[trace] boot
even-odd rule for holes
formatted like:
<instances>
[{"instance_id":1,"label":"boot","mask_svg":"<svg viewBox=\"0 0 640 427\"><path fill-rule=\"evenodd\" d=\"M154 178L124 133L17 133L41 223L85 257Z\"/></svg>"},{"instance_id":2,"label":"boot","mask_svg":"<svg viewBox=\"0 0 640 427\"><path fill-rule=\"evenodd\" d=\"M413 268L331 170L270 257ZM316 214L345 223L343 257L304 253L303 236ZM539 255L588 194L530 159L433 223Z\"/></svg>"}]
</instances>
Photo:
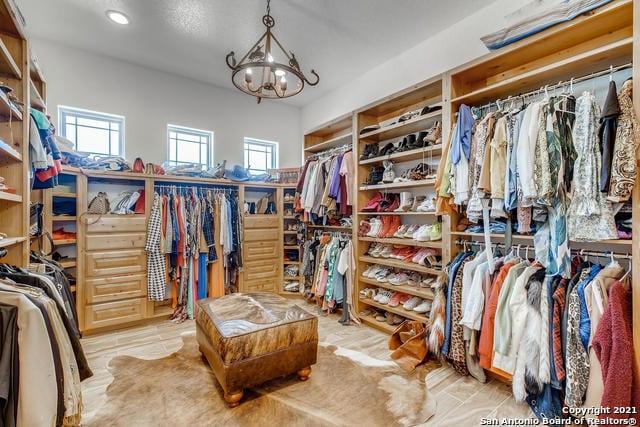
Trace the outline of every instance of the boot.
<instances>
[{"instance_id":1,"label":"boot","mask_svg":"<svg viewBox=\"0 0 640 427\"><path fill-rule=\"evenodd\" d=\"M426 198L426 196L415 196L414 200L413 198L413 203L410 209L410 211L416 212L418 210L417 209Z\"/></svg>"},{"instance_id":2,"label":"boot","mask_svg":"<svg viewBox=\"0 0 640 427\"><path fill-rule=\"evenodd\" d=\"M401 220L399 215L393 215L391 217L389 229L385 235L384 237L388 238L392 238L398 230L401 225Z\"/></svg>"},{"instance_id":3,"label":"boot","mask_svg":"<svg viewBox=\"0 0 640 427\"><path fill-rule=\"evenodd\" d=\"M441 143L442 130L442 126L441 122L437 121L428 131L428 135L424 137L424 141L431 145L435 145Z\"/></svg>"},{"instance_id":4,"label":"boot","mask_svg":"<svg viewBox=\"0 0 640 427\"><path fill-rule=\"evenodd\" d=\"M382 226L381 226L379 231L376 236L381 238L385 236L388 232L390 228L391 224L391 218L388 216L382 216L381 220Z\"/></svg>"},{"instance_id":5,"label":"boot","mask_svg":"<svg viewBox=\"0 0 640 427\"><path fill-rule=\"evenodd\" d=\"M400 203L398 208L393 211L398 212L404 212L409 210L412 206L414 202L414 200L413 196L411 192L401 192L400 195Z\"/></svg>"},{"instance_id":6,"label":"boot","mask_svg":"<svg viewBox=\"0 0 640 427\"><path fill-rule=\"evenodd\" d=\"M396 210L400 205L400 197L397 193L393 193L391 196L391 201L390 205L385 208L384 212L392 212Z\"/></svg>"},{"instance_id":7,"label":"boot","mask_svg":"<svg viewBox=\"0 0 640 427\"><path fill-rule=\"evenodd\" d=\"M395 173L393 169L393 164L390 160L386 160L383 162L384 170L382 182L383 183L392 183L395 178Z\"/></svg>"}]
</instances>

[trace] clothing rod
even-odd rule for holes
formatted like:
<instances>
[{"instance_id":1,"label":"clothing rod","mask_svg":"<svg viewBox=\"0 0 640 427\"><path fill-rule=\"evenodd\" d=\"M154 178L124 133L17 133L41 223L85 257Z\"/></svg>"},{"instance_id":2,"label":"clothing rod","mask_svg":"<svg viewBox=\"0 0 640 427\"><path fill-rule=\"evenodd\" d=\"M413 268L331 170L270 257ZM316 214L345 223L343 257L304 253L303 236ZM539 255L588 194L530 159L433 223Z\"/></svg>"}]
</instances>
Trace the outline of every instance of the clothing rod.
<instances>
[{"instance_id":1,"label":"clothing rod","mask_svg":"<svg viewBox=\"0 0 640 427\"><path fill-rule=\"evenodd\" d=\"M595 78L627 69L632 68L633 64L631 62L617 66L610 66L609 68L582 76L574 78L574 77L567 81L559 81L558 83L551 85L546 85L538 89L528 92L516 95L510 96L506 99L498 99L494 102L479 106L474 108L479 109L479 110L496 106L500 103L511 101L536 95L550 90L554 90L569 85L571 86L575 83L580 83Z\"/></svg>"},{"instance_id":2,"label":"clothing rod","mask_svg":"<svg viewBox=\"0 0 640 427\"><path fill-rule=\"evenodd\" d=\"M334 147L333 147L323 151L311 154L308 158L309 159L314 159L325 155L329 155L342 151L347 151L351 149L352 149L352 143L348 143L340 146Z\"/></svg>"},{"instance_id":3,"label":"clothing rod","mask_svg":"<svg viewBox=\"0 0 640 427\"><path fill-rule=\"evenodd\" d=\"M623 259L627 259L631 260L632 258L630 254L623 254L610 251L596 252L576 249L571 250L577 254L598 257L608 257L612 256L615 258ZM459 246L468 245L486 246L484 242L473 240L456 239L455 244ZM535 251L535 247L528 245L518 245L512 244L509 249L517 248L524 249L531 249ZM492 243L492 246L497 247L501 247L507 249L506 245L502 243Z\"/></svg>"}]
</instances>

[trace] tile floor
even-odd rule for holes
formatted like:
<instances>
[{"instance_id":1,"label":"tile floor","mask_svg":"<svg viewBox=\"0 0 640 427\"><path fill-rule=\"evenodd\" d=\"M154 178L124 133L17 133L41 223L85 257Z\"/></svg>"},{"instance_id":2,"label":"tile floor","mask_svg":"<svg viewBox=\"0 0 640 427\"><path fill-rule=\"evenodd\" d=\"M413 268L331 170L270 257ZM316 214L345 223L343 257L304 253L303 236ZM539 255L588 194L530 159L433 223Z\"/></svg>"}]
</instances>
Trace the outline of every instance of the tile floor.
<instances>
[{"instance_id":1,"label":"tile floor","mask_svg":"<svg viewBox=\"0 0 640 427\"><path fill-rule=\"evenodd\" d=\"M124 330L111 332L82 339L82 343L95 376L83 382L84 424L91 425L92 417L106 398L105 390L113 379L107 368L110 360L116 356L127 355L145 359L162 358L180 349L182 345L181 334L193 334L195 329L193 320L178 325L169 321L161 321ZM482 418L529 418L534 417L526 404L515 404L509 386L494 380L481 384L471 377L461 377L449 367L444 366L431 371L427 376L426 381L437 402L437 414L424 426L479 426ZM379 359L388 360L390 352L387 348L388 335L367 326L353 326L345 327L339 324L336 316L319 316L319 333L320 341L362 352Z\"/></svg>"}]
</instances>

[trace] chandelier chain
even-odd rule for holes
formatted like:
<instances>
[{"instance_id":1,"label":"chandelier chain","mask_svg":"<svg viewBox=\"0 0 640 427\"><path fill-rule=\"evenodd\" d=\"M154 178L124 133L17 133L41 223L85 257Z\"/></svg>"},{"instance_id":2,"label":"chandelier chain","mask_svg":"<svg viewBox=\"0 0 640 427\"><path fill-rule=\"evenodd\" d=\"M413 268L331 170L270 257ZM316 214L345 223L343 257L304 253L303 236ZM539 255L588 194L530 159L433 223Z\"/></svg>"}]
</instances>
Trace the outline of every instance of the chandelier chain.
<instances>
[{"instance_id":1,"label":"chandelier chain","mask_svg":"<svg viewBox=\"0 0 640 427\"><path fill-rule=\"evenodd\" d=\"M267 15L270 16L270 0L267 0Z\"/></svg>"}]
</instances>

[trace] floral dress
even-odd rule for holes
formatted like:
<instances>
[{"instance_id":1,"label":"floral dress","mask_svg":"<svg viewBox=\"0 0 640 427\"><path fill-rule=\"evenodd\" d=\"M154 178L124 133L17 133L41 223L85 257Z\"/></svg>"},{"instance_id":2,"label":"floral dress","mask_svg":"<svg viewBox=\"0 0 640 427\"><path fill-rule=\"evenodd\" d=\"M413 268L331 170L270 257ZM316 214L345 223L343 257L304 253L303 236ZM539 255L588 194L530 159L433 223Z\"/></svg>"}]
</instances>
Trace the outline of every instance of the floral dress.
<instances>
[{"instance_id":1,"label":"floral dress","mask_svg":"<svg viewBox=\"0 0 640 427\"><path fill-rule=\"evenodd\" d=\"M577 156L574 166L572 189L573 196L568 211L568 219L567 224L570 239L580 241L594 241L610 239L617 239L617 235L613 213L599 189L600 185L601 155L598 144L597 137L598 119L600 115L600 110L593 95L585 91L577 101L576 108L576 118L573 130L573 141Z\"/></svg>"}]
</instances>

